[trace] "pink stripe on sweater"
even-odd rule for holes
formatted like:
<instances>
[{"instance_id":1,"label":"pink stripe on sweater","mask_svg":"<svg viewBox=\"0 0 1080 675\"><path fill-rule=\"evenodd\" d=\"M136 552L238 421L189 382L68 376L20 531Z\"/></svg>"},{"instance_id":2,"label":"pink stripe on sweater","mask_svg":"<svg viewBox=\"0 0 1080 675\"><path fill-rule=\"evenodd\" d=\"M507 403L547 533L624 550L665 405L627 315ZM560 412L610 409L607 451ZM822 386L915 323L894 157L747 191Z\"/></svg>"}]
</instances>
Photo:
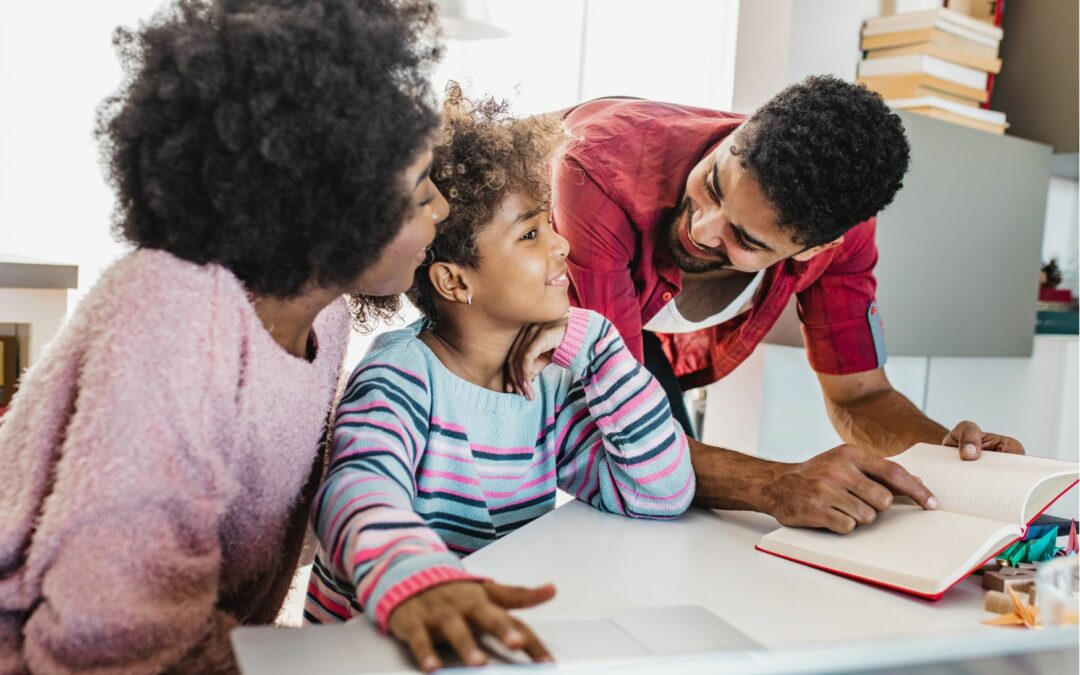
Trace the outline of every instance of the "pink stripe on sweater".
<instances>
[{"instance_id":1,"label":"pink stripe on sweater","mask_svg":"<svg viewBox=\"0 0 1080 675\"><path fill-rule=\"evenodd\" d=\"M421 571L407 578L390 589L384 595L375 611L376 624L381 631L386 632L388 619L396 607L407 599L434 586L453 581L482 581L483 579L459 569L450 567L433 567Z\"/></svg>"},{"instance_id":2,"label":"pink stripe on sweater","mask_svg":"<svg viewBox=\"0 0 1080 675\"><path fill-rule=\"evenodd\" d=\"M442 479L449 480L457 484L461 484L481 486L479 479L447 471L438 471L423 469L421 472L421 478Z\"/></svg>"},{"instance_id":3,"label":"pink stripe on sweater","mask_svg":"<svg viewBox=\"0 0 1080 675\"><path fill-rule=\"evenodd\" d=\"M385 362L371 362L364 365L362 369L355 372L349 383L351 385L353 381L362 373L376 367L386 367L401 373L405 373L423 382L427 380L426 376L404 368L396 364Z\"/></svg>"},{"instance_id":4,"label":"pink stripe on sweater","mask_svg":"<svg viewBox=\"0 0 1080 675\"><path fill-rule=\"evenodd\" d=\"M388 497L392 498L392 494L385 492L369 492L351 498L337 510L327 529L332 532L336 527L339 519L351 513L350 507L358 501L375 497ZM386 502L385 506L393 508L393 504ZM335 490L332 496L333 497L341 493Z\"/></svg>"},{"instance_id":5,"label":"pink stripe on sweater","mask_svg":"<svg viewBox=\"0 0 1080 675\"><path fill-rule=\"evenodd\" d=\"M613 404L605 407L612 411L600 424L604 429L616 423L620 429L631 425L622 420L635 421L645 412L643 404L660 399L659 387L655 379L650 379L649 383L631 398L623 400L617 394L608 400ZM639 384L641 380L632 380L623 384L624 388L631 388Z\"/></svg>"},{"instance_id":6,"label":"pink stripe on sweater","mask_svg":"<svg viewBox=\"0 0 1080 675\"><path fill-rule=\"evenodd\" d=\"M563 447L566 434L573 428L583 419L589 416L590 412L587 407L583 407L575 412L568 422L565 423L559 431L556 443L556 447ZM595 426L593 424L585 425L586 432ZM571 446L570 451L576 446ZM578 443L581 437L579 435Z\"/></svg>"},{"instance_id":7,"label":"pink stripe on sweater","mask_svg":"<svg viewBox=\"0 0 1080 675\"><path fill-rule=\"evenodd\" d=\"M409 547L410 551L431 552L441 552L445 550L445 546L435 533L421 523L417 523L415 530L396 530L390 541L379 545L371 544L359 547L353 557L353 569L360 565L380 556L396 546L402 546L403 542L417 542ZM421 543L430 545L430 550L417 545ZM425 534L429 535L427 537L421 536Z\"/></svg>"},{"instance_id":8,"label":"pink stripe on sweater","mask_svg":"<svg viewBox=\"0 0 1080 675\"><path fill-rule=\"evenodd\" d=\"M679 448L678 456L666 466L653 473L640 478L635 479L635 483L642 485L646 485L666 477L679 469L682 463L686 447L685 442ZM635 471L639 471L643 468L661 459L670 459L670 448L663 452L641 464L635 465Z\"/></svg>"},{"instance_id":9,"label":"pink stripe on sweater","mask_svg":"<svg viewBox=\"0 0 1080 675\"><path fill-rule=\"evenodd\" d=\"M366 607L370 598L383 574L387 572L394 559L400 555L419 554L426 552L422 547L401 547L386 559L378 561L360 581L356 588L358 599L361 605Z\"/></svg>"},{"instance_id":10,"label":"pink stripe on sweater","mask_svg":"<svg viewBox=\"0 0 1080 675\"><path fill-rule=\"evenodd\" d=\"M465 433L466 429L462 426L446 420L432 416L431 418L431 422L445 429L458 432Z\"/></svg>"},{"instance_id":11,"label":"pink stripe on sweater","mask_svg":"<svg viewBox=\"0 0 1080 675\"><path fill-rule=\"evenodd\" d=\"M620 492L628 496L632 496L639 499L657 502L666 502L682 498L693 483L693 474L689 473L682 486L677 492L665 495L654 495L647 493L637 491L632 486L623 483L612 477L618 487Z\"/></svg>"},{"instance_id":12,"label":"pink stripe on sweater","mask_svg":"<svg viewBox=\"0 0 1080 675\"><path fill-rule=\"evenodd\" d=\"M438 457L468 465L472 465L473 463L472 459L446 453L434 451L429 448L425 451L425 455L433 457Z\"/></svg>"},{"instance_id":13,"label":"pink stripe on sweater","mask_svg":"<svg viewBox=\"0 0 1080 675\"><path fill-rule=\"evenodd\" d=\"M549 483L556 477L556 471L553 470L548 473L522 484L512 491L502 492L485 491L484 494L486 498L502 498L511 497L523 491L544 483ZM508 506L513 504L499 505L502 506ZM521 501L527 501L527 498Z\"/></svg>"},{"instance_id":14,"label":"pink stripe on sweater","mask_svg":"<svg viewBox=\"0 0 1080 675\"><path fill-rule=\"evenodd\" d=\"M307 593L318 600L327 610L332 612L337 617L343 619L348 619L350 614L348 606L342 604L324 593L321 583L317 583L317 578L313 576L312 580L309 584Z\"/></svg>"}]
</instances>

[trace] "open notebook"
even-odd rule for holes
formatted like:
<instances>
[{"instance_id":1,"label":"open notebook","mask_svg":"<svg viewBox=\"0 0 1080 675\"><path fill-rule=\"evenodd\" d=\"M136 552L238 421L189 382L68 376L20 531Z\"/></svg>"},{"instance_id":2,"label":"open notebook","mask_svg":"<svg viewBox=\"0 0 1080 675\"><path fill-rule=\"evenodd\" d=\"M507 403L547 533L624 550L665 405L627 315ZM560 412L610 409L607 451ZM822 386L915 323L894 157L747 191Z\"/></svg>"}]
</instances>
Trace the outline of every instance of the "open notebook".
<instances>
[{"instance_id":1,"label":"open notebook","mask_svg":"<svg viewBox=\"0 0 1080 675\"><path fill-rule=\"evenodd\" d=\"M892 459L923 480L939 501L939 508L930 512L901 497L873 523L844 536L820 530L783 527L764 536L756 549L825 570L935 600L988 559L992 558L1026 533L1027 526L1052 503L1078 482L1077 463L1035 457L983 452L979 460L971 462L960 461L956 449L920 443Z\"/></svg>"}]
</instances>

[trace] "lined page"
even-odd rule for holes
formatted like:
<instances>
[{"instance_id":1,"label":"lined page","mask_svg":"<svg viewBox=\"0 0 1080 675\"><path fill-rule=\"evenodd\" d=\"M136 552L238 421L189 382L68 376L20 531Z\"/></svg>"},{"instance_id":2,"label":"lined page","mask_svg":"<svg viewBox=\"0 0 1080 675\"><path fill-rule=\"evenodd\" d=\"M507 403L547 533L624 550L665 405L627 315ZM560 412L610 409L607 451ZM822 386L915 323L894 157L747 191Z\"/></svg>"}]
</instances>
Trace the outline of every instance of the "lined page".
<instances>
[{"instance_id":1,"label":"lined page","mask_svg":"<svg viewBox=\"0 0 1080 675\"><path fill-rule=\"evenodd\" d=\"M1077 463L1036 457L985 452L975 461L960 461L957 448L924 444L918 444L901 454L889 458L920 478L939 500L939 511L948 511L973 515L1018 525L1022 525L1075 480L1077 475ZM1033 491L1045 480L1047 489L1038 491L1044 503L1032 504L1027 518L1025 518L1025 505Z\"/></svg>"},{"instance_id":2,"label":"lined page","mask_svg":"<svg viewBox=\"0 0 1080 675\"><path fill-rule=\"evenodd\" d=\"M875 522L844 536L822 530L786 527L767 534L759 545L765 550L830 568L928 594L939 593L1021 533L1021 527L943 510L926 511L916 505L898 503L879 515Z\"/></svg>"}]
</instances>

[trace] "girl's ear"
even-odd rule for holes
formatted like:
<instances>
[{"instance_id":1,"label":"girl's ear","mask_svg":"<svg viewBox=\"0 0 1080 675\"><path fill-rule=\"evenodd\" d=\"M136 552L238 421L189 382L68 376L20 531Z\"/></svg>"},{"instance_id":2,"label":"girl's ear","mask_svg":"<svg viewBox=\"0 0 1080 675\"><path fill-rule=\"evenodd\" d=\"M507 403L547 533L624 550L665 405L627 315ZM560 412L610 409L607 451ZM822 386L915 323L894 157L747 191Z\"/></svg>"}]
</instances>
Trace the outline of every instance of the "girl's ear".
<instances>
[{"instance_id":1,"label":"girl's ear","mask_svg":"<svg viewBox=\"0 0 1080 675\"><path fill-rule=\"evenodd\" d=\"M471 298L472 294L469 283L467 270L463 267L454 263L436 262L429 267L428 275L436 296L448 302L459 302L465 304L471 304Z\"/></svg>"}]
</instances>

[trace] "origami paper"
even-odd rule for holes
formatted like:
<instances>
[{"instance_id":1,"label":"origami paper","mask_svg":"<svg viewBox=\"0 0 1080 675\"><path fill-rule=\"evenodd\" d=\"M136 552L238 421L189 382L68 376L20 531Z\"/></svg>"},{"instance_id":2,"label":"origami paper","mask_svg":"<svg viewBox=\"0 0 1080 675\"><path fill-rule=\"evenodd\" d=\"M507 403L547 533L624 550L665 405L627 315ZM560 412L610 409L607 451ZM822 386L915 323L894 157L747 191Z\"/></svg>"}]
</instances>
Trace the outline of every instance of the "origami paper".
<instances>
[{"instance_id":1,"label":"origami paper","mask_svg":"<svg viewBox=\"0 0 1080 675\"><path fill-rule=\"evenodd\" d=\"M1002 614L995 618L983 621L982 623L988 625L1013 626L1023 626L1029 628L1039 627L1038 618L1038 608L1033 606L1022 600L1018 594L1010 588L1006 588L1013 602L1013 611Z\"/></svg>"},{"instance_id":2,"label":"origami paper","mask_svg":"<svg viewBox=\"0 0 1080 675\"><path fill-rule=\"evenodd\" d=\"M1028 542L1028 559L1020 562L1040 562L1049 560L1053 558L1057 552L1056 541L1057 533L1056 528L1047 532L1035 540Z\"/></svg>"}]
</instances>

